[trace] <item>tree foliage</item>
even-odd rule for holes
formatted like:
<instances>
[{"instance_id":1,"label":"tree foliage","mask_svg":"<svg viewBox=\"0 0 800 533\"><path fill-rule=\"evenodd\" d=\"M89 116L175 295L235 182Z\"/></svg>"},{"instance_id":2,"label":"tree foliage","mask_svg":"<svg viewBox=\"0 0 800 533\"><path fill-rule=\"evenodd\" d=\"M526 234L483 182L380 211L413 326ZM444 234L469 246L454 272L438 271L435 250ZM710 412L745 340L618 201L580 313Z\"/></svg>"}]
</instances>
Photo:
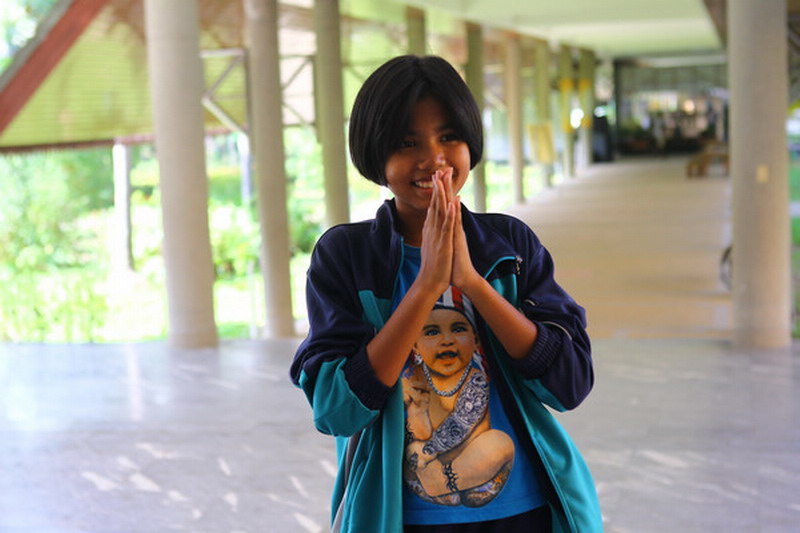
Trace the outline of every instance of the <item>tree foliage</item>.
<instances>
[{"instance_id":1,"label":"tree foliage","mask_svg":"<svg viewBox=\"0 0 800 533\"><path fill-rule=\"evenodd\" d=\"M94 325L102 320L105 309L102 293L93 286L107 266L107 255L103 246L98 246L102 225L90 214L95 210L110 207L110 156L102 150L90 150L8 155L0 158L0 189L5 192L0 206L0 339L44 340L53 329L60 330L59 338L71 339L80 336L91 339Z\"/></svg>"},{"instance_id":2,"label":"tree foliage","mask_svg":"<svg viewBox=\"0 0 800 533\"><path fill-rule=\"evenodd\" d=\"M40 22L59 0L4 0L0 5L0 73L11 63L14 54L21 48L33 37Z\"/></svg>"}]
</instances>

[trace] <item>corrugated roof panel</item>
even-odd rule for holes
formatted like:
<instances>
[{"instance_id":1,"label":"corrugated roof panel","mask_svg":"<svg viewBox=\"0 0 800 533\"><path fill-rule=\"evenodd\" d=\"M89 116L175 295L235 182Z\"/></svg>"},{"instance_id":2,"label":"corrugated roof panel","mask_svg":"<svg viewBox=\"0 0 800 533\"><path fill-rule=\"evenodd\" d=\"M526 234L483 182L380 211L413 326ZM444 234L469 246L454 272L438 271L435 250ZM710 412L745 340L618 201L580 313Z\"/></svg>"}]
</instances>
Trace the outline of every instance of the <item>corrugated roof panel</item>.
<instances>
[{"instance_id":1,"label":"corrugated roof panel","mask_svg":"<svg viewBox=\"0 0 800 533\"><path fill-rule=\"evenodd\" d=\"M123 24L110 25L100 20L95 20L65 55L0 137L0 146L37 145L112 139L118 136L140 134L150 131L150 108L145 49L139 37L132 32L130 26ZM111 14L107 7L97 18L101 19Z\"/></svg>"},{"instance_id":2,"label":"corrugated roof panel","mask_svg":"<svg viewBox=\"0 0 800 533\"><path fill-rule=\"evenodd\" d=\"M0 148L6 148L108 141L122 137L151 135L152 123L144 29L142 0L111 0L68 51L0 136ZM285 89L285 124L312 123L314 119L312 67L303 54L313 52L313 31L307 26L311 19L307 9L281 6L281 51L289 56L282 60L284 83L292 76L292 82ZM200 46L203 51L243 47L242 3L216 0L201 0L199 6L201 33ZM238 63L216 89L213 100L238 124L246 127L246 71L243 63ZM207 88L213 86L228 67L231 57L204 57L204 72ZM206 126L211 130L226 127L211 112L205 111ZM304 65L300 72L294 75L300 64Z\"/></svg>"}]
</instances>

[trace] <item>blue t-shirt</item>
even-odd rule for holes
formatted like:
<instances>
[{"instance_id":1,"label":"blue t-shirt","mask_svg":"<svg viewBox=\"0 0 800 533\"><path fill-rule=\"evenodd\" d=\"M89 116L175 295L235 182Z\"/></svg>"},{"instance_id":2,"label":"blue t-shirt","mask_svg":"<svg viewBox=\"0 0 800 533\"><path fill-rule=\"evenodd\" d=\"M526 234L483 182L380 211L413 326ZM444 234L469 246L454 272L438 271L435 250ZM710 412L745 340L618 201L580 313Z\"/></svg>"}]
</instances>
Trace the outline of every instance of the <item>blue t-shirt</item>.
<instances>
[{"instance_id":1,"label":"blue t-shirt","mask_svg":"<svg viewBox=\"0 0 800 533\"><path fill-rule=\"evenodd\" d=\"M425 324L401 377L406 412L405 451L403 463L403 501L404 523L422 525L467 523L499 519L527 512L545 504L530 458L526 456L505 410L491 374L491 354L487 354L477 335L474 309L466 297L452 286L440 299ZM404 255L393 304L395 309L420 271L421 255L420 248L404 245Z\"/></svg>"}]
</instances>

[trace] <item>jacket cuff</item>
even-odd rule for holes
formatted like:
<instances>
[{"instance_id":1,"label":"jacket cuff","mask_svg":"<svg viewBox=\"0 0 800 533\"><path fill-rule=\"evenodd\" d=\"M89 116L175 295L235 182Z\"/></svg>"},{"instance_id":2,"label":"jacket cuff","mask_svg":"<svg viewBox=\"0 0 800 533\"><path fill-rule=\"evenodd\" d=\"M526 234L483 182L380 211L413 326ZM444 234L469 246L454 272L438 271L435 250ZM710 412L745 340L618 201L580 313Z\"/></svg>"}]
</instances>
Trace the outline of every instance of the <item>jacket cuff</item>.
<instances>
[{"instance_id":1,"label":"jacket cuff","mask_svg":"<svg viewBox=\"0 0 800 533\"><path fill-rule=\"evenodd\" d=\"M388 387L378 379L367 355L366 346L364 346L352 357L350 357L344 367L345 375L347 381L351 389L366 407L373 410L378 410L382 409L388 396L394 387Z\"/></svg>"},{"instance_id":2,"label":"jacket cuff","mask_svg":"<svg viewBox=\"0 0 800 533\"><path fill-rule=\"evenodd\" d=\"M563 340L561 332L548 328L543 324L539 322L534 322L537 328L537 338L530 352L523 359L518 359L510 358L511 364L525 379L535 379L541 377L548 369L559 354Z\"/></svg>"}]
</instances>

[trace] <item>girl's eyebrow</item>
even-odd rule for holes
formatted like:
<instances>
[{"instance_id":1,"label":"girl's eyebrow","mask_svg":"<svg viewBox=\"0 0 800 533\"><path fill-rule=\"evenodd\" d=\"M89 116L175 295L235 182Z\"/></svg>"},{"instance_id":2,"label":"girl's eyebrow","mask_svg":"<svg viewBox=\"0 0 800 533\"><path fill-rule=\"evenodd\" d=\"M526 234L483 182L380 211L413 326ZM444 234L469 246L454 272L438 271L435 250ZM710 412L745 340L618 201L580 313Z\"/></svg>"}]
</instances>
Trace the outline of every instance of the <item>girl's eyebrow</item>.
<instances>
[{"instance_id":1,"label":"girl's eyebrow","mask_svg":"<svg viewBox=\"0 0 800 533\"><path fill-rule=\"evenodd\" d=\"M436 130L437 133L441 133L447 131L456 129L455 125L451 122L447 122L437 127ZM408 128L405 134L407 136L413 136L417 134L415 130Z\"/></svg>"}]
</instances>

